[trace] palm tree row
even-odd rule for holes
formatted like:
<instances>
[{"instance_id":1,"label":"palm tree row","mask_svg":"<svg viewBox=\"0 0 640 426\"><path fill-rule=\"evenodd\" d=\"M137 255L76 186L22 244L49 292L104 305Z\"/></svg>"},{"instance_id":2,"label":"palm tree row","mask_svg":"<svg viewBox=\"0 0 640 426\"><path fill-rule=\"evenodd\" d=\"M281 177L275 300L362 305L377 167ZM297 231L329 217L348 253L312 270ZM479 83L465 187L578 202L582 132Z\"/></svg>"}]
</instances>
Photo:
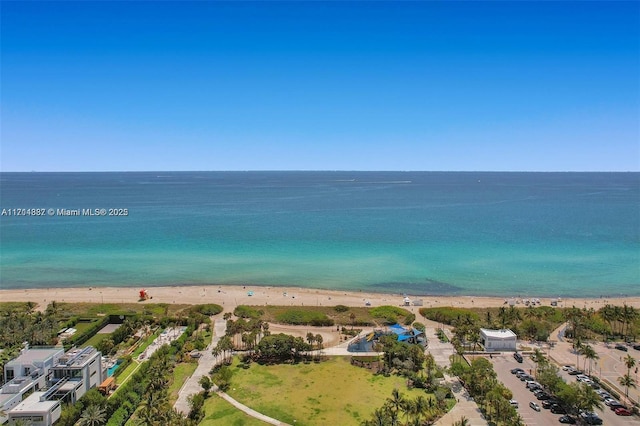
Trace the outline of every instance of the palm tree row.
<instances>
[{"instance_id":1,"label":"palm tree row","mask_svg":"<svg viewBox=\"0 0 640 426\"><path fill-rule=\"evenodd\" d=\"M615 306L607 304L598 311L601 318L609 324L611 333L618 336L625 338L630 335L634 335L637 331L635 327L633 327L637 319L640 318L640 311L632 306L625 305L621 306Z\"/></svg>"},{"instance_id":2,"label":"palm tree row","mask_svg":"<svg viewBox=\"0 0 640 426\"><path fill-rule=\"evenodd\" d=\"M398 389L393 389L391 397L387 398L383 406L374 411L371 418L362 422L361 426L419 426L432 424L434 420L442 416L446 408L444 401L438 401L438 395L431 397L427 397L420 395L413 400L405 397Z\"/></svg>"}]
</instances>

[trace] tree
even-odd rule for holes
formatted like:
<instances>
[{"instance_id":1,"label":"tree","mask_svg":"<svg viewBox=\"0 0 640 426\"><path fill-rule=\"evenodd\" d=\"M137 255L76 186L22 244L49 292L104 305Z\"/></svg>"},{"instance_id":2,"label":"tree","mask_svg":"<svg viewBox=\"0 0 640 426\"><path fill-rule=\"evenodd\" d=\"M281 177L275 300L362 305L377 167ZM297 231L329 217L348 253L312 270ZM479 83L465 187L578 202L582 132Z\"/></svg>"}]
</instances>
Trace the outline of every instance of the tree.
<instances>
[{"instance_id":1,"label":"tree","mask_svg":"<svg viewBox=\"0 0 640 426\"><path fill-rule=\"evenodd\" d=\"M200 384L204 391L204 393L205 399L208 396L209 392L213 385L208 375L203 375L200 379L198 383Z\"/></svg>"},{"instance_id":2,"label":"tree","mask_svg":"<svg viewBox=\"0 0 640 426\"><path fill-rule=\"evenodd\" d=\"M390 406L396 420L399 416L400 412L404 409L406 402L405 397L404 399L403 393L402 395L396 387L392 392L392 396L389 398L387 398L387 402L389 406Z\"/></svg>"},{"instance_id":3,"label":"tree","mask_svg":"<svg viewBox=\"0 0 640 426\"><path fill-rule=\"evenodd\" d=\"M599 359L599 356L592 346L586 344L580 349L580 353L584 356L585 360L585 366L584 370L586 370L586 366L587 360L589 361L589 365L588 374L590 375L591 373L592 361Z\"/></svg>"},{"instance_id":4,"label":"tree","mask_svg":"<svg viewBox=\"0 0 640 426\"><path fill-rule=\"evenodd\" d=\"M106 414L105 409L98 405L92 404L85 409L82 414L79 422L80 426L98 426L106 424Z\"/></svg>"},{"instance_id":5,"label":"tree","mask_svg":"<svg viewBox=\"0 0 640 426\"><path fill-rule=\"evenodd\" d=\"M202 409L204 405L205 399L204 395L201 393L197 393L188 397L188 402L190 407L190 411L187 417L197 423L204 417L204 413Z\"/></svg>"},{"instance_id":6,"label":"tree","mask_svg":"<svg viewBox=\"0 0 640 426\"><path fill-rule=\"evenodd\" d=\"M628 400L629 399L628 394L629 387L636 388L636 382L634 378L628 374L623 375L625 376L619 377L618 376L618 381L620 385L625 387L625 396Z\"/></svg>"},{"instance_id":7,"label":"tree","mask_svg":"<svg viewBox=\"0 0 640 426\"><path fill-rule=\"evenodd\" d=\"M464 416L462 416L460 420L457 421L452 425L457 426L469 426L470 424L468 419Z\"/></svg>"},{"instance_id":8,"label":"tree","mask_svg":"<svg viewBox=\"0 0 640 426\"><path fill-rule=\"evenodd\" d=\"M624 360L625 365L627 368L627 375L631 374L630 373L630 370L636 365L636 361L631 355L627 355Z\"/></svg>"},{"instance_id":9,"label":"tree","mask_svg":"<svg viewBox=\"0 0 640 426\"><path fill-rule=\"evenodd\" d=\"M227 365L223 365L213 369L212 374L213 382L217 385L220 390L225 391L230 387L231 379L232 379L233 371Z\"/></svg>"}]
</instances>

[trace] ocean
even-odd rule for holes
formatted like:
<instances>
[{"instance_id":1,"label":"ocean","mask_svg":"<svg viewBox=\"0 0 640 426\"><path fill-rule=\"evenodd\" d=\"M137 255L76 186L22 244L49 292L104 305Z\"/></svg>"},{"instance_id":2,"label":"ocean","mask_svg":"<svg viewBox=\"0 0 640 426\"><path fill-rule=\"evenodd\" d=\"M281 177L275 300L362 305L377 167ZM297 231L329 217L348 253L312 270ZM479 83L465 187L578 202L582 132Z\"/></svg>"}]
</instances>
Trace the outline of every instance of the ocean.
<instances>
[{"instance_id":1,"label":"ocean","mask_svg":"<svg viewBox=\"0 0 640 426\"><path fill-rule=\"evenodd\" d=\"M0 288L131 286L228 284L284 286L405 293L413 295L470 295L591 297L640 294L640 173L386 172L273 172L256 172L0 173Z\"/></svg>"}]
</instances>

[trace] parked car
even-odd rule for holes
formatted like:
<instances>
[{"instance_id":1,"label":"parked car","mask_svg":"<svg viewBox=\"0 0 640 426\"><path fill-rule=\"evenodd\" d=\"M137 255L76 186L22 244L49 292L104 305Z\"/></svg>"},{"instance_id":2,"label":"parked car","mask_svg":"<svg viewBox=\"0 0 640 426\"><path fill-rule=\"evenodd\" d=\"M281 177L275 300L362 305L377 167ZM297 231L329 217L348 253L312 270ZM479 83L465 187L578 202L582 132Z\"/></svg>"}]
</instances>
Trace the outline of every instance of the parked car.
<instances>
[{"instance_id":1,"label":"parked car","mask_svg":"<svg viewBox=\"0 0 640 426\"><path fill-rule=\"evenodd\" d=\"M571 375L579 375L583 373L583 371L579 370L574 368L574 369L568 371L568 374Z\"/></svg>"},{"instance_id":2,"label":"parked car","mask_svg":"<svg viewBox=\"0 0 640 426\"><path fill-rule=\"evenodd\" d=\"M632 414L632 412L626 408L621 407L614 410L615 414L621 416L631 416Z\"/></svg>"},{"instance_id":3,"label":"parked car","mask_svg":"<svg viewBox=\"0 0 640 426\"><path fill-rule=\"evenodd\" d=\"M523 363L523 359L522 355L517 352L516 351L513 355L514 359L519 363Z\"/></svg>"},{"instance_id":4,"label":"parked car","mask_svg":"<svg viewBox=\"0 0 640 426\"><path fill-rule=\"evenodd\" d=\"M624 409L628 408L622 404L621 403L616 401L617 402L612 403L609 405L610 409L614 411L619 408L626 408Z\"/></svg>"},{"instance_id":5,"label":"parked car","mask_svg":"<svg viewBox=\"0 0 640 426\"><path fill-rule=\"evenodd\" d=\"M536 397L537 399L542 401L543 400L547 400L551 398L551 397L552 396L545 392L541 392L536 395Z\"/></svg>"},{"instance_id":6,"label":"parked car","mask_svg":"<svg viewBox=\"0 0 640 426\"><path fill-rule=\"evenodd\" d=\"M564 365L562 368L563 371L568 371L574 369L574 367L570 365Z\"/></svg>"},{"instance_id":7,"label":"parked car","mask_svg":"<svg viewBox=\"0 0 640 426\"><path fill-rule=\"evenodd\" d=\"M551 406L551 412L555 414L566 414L566 410L561 406L557 404L555 404Z\"/></svg>"},{"instance_id":8,"label":"parked car","mask_svg":"<svg viewBox=\"0 0 640 426\"><path fill-rule=\"evenodd\" d=\"M518 402L516 401L518 400L513 399L512 398L509 402L511 406L516 407L514 408L518 408L519 406Z\"/></svg>"},{"instance_id":9,"label":"parked car","mask_svg":"<svg viewBox=\"0 0 640 426\"><path fill-rule=\"evenodd\" d=\"M611 404L618 403L618 401L616 399L612 398L605 398L604 403L606 404L604 405L610 406Z\"/></svg>"},{"instance_id":10,"label":"parked car","mask_svg":"<svg viewBox=\"0 0 640 426\"><path fill-rule=\"evenodd\" d=\"M543 400L541 404L542 408L546 409L550 409L552 405L556 404L558 402L551 399L547 399L549 400Z\"/></svg>"},{"instance_id":11,"label":"parked car","mask_svg":"<svg viewBox=\"0 0 640 426\"><path fill-rule=\"evenodd\" d=\"M520 372L524 373L524 370L521 368L515 368L510 370L511 374L516 374Z\"/></svg>"},{"instance_id":12,"label":"parked car","mask_svg":"<svg viewBox=\"0 0 640 426\"><path fill-rule=\"evenodd\" d=\"M633 349L638 350L640 351L640 344L635 344L634 346L633 344Z\"/></svg>"},{"instance_id":13,"label":"parked car","mask_svg":"<svg viewBox=\"0 0 640 426\"><path fill-rule=\"evenodd\" d=\"M535 402L531 401L529 404L530 407L536 411L540 412L541 410L540 406Z\"/></svg>"},{"instance_id":14,"label":"parked car","mask_svg":"<svg viewBox=\"0 0 640 426\"><path fill-rule=\"evenodd\" d=\"M580 416L584 422L590 425L600 425L603 423L602 419L592 412L581 412Z\"/></svg>"},{"instance_id":15,"label":"parked car","mask_svg":"<svg viewBox=\"0 0 640 426\"><path fill-rule=\"evenodd\" d=\"M572 417L568 415L564 415L559 418L559 422L561 423L568 424L576 424L576 420Z\"/></svg>"},{"instance_id":16,"label":"parked car","mask_svg":"<svg viewBox=\"0 0 640 426\"><path fill-rule=\"evenodd\" d=\"M628 351L628 349L625 345L621 344L616 344L615 347L615 349L620 350L626 352Z\"/></svg>"}]
</instances>

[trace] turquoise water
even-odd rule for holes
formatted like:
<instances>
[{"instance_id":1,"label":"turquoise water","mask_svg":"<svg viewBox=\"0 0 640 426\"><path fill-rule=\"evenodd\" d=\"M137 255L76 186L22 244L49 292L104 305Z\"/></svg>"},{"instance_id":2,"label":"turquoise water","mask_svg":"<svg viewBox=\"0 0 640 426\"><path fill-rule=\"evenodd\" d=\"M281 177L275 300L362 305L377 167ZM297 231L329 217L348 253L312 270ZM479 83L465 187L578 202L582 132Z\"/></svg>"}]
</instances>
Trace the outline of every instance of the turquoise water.
<instances>
[{"instance_id":1,"label":"turquoise water","mask_svg":"<svg viewBox=\"0 0 640 426\"><path fill-rule=\"evenodd\" d=\"M118 359L118 362L111 367L108 368L108 372L107 377L109 377L113 376L114 372L118 369L120 365L120 361Z\"/></svg>"},{"instance_id":2,"label":"turquoise water","mask_svg":"<svg viewBox=\"0 0 640 426\"><path fill-rule=\"evenodd\" d=\"M0 285L4 288L63 286L130 286L220 284L277 285L432 294L573 296L640 295L640 173L487 173L381 172L148 172L142 173L1 173L1 209L35 208L72 209L127 208L128 216L20 216L0 216Z\"/></svg>"}]
</instances>

